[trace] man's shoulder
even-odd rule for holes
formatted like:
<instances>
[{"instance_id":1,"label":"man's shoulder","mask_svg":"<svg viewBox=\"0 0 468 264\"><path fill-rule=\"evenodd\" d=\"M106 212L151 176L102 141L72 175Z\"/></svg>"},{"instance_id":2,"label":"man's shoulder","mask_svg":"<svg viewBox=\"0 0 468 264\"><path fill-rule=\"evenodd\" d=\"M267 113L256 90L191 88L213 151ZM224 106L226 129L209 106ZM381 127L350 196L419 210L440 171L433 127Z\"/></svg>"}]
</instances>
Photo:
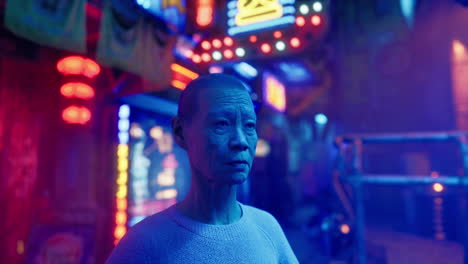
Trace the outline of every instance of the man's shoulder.
<instances>
[{"instance_id":1,"label":"man's shoulder","mask_svg":"<svg viewBox=\"0 0 468 264\"><path fill-rule=\"evenodd\" d=\"M165 244L172 235L175 229L170 217L170 209L165 210L145 218L130 228L114 249L111 255L106 263L110 264L121 263L151 263L151 259L158 257L159 251L165 249Z\"/></svg>"},{"instance_id":2,"label":"man's shoulder","mask_svg":"<svg viewBox=\"0 0 468 264\"><path fill-rule=\"evenodd\" d=\"M129 229L128 236L139 239L144 238L148 239L149 238L155 239L156 234L159 237L164 236L164 233L170 232L176 227L170 216L171 212L171 208L169 208L154 214L146 217L134 225Z\"/></svg>"},{"instance_id":3,"label":"man's shoulder","mask_svg":"<svg viewBox=\"0 0 468 264\"><path fill-rule=\"evenodd\" d=\"M245 210L246 215L258 224L261 225L270 225L268 226L275 225L279 225L276 219L273 215L266 211L252 206L247 205L243 205L243 209Z\"/></svg>"}]
</instances>

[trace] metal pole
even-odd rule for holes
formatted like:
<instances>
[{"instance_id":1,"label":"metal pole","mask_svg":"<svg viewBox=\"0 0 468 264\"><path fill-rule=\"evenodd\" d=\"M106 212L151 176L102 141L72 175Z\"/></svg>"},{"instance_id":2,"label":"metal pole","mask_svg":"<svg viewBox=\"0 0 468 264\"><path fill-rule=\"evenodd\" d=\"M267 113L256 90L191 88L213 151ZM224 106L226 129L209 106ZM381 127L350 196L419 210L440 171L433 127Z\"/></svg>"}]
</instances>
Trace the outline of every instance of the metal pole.
<instances>
[{"instance_id":1,"label":"metal pole","mask_svg":"<svg viewBox=\"0 0 468 264\"><path fill-rule=\"evenodd\" d=\"M461 213L462 221L463 219L461 228L463 233L464 255L464 264L468 264L468 230L467 199L467 185L462 183L468 183L468 138L464 135L459 137L459 141L460 149L462 155L463 167L463 178L461 186L460 185L461 191L461 197L460 201L461 205L460 209Z\"/></svg>"},{"instance_id":2,"label":"metal pole","mask_svg":"<svg viewBox=\"0 0 468 264\"><path fill-rule=\"evenodd\" d=\"M366 264L366 253L365 230L365 218L363 192L362 186L363 186L362 182L359 180L353 184L355 196L356 216L356 228L355 232L357 260L357 264ZM362 141L358 139L354 141L353 162L353 166L355 177L362 178Z\"/></svg>"},{"instance_id":3,"label":"metal pole","mask_svg":"<svg viewBox=\"0 0 468 264\"><path fill-rule=\"evenodd\" d=\"M407 175L409 176L399 175L377 175L363 174L358 176L348 178L347 181L351 183L356 182L361 182L367 185L423 185L427 184L440 183L449 186L460 186L468 184L468 182L464 181L464 178L457 176L443 176L435 178L429 175L419 176Z\"/></svg>"}]
</instances>

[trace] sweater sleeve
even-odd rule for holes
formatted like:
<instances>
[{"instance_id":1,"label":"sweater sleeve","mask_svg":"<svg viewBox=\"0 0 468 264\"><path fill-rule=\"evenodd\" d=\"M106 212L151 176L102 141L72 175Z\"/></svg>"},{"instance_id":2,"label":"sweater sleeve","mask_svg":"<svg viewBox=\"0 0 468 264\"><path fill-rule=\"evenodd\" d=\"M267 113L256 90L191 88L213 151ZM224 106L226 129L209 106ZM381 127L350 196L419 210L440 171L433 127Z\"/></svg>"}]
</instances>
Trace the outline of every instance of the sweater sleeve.
<instances>
[{"instance_id":1,"label":"sweater sleeve","mask_svg":"<svg viewBox=\"0 0 468 264\"><path fill-rule=\"evenodd\" d=\"M299 262L292 249L280 225L273 215L267 212L262 210L256 209L251 210L255 215L255 217L260 228L264 230L265 233L269 238L278 251L279 263L284 264L295 264Z\"/></svg>"},{"instance_id":2,"label":"sweater sleeve","mask_svg":"<svg viewBox=\"0 0 468 264\"><path fill-rule=\"evenodd\" d=\"M273 216L271 216L272 220L272 224L274 229L275 230L273 234L274 236L274 242L277 246L279 252L280 262L282 264L294 264L299 263L299 262L292 249L280 225L277 221Z\"/></svg>"},{"instance_id":3,"label":"sweater sleeve","mask_svg":"<svg viewBox=\"0 0 468 264\"><path fill-rule=\"evenodd\" d=\"M127 233L120 241L113 250L110 255L105 264L149 264L151 258L149 255L149 238L140 230L135 228L131 228Z\"/></svg>"}]
</instances>

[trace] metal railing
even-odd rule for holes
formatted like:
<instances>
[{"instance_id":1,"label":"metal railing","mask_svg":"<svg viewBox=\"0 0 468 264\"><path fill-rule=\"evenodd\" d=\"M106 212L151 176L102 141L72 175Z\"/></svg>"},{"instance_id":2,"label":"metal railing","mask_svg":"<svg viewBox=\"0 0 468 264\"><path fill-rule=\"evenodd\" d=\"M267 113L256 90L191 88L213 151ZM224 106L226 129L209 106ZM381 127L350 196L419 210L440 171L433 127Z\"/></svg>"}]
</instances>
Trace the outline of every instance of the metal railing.
<instances>
[{"instance_id":1,"label":"metal railing","mask_svg":"<svg viewBox=\"0 0 468 264\"><path fill-rule=\"evenodd\" d=\"M450 186L460 186L460 215L462 218L462 223L467 223L460 227L463 233L464 257L464 264L468 264L468 221L467 206L468 172L468 133L464 132L456 132L432 133L427 133L386 134L374 134L345 136L337 138L337 144L351 144L352 150L352 163L350 172L346 171L342 165L340 173L345 181L349 182L352 186L354 198L355 231L356 251L356 260L357 264L366 264L365 218L365 212L363 192L364 185L424 185L438 183ZM376 175L364 174L362 167L363 144L370 143L418 142L422 142L448 141L456 141L462 156L463 168L463 176L447 176L434 178L432 175ZM340 147L341 160L344 161L343 147Z\"/></svg>"}]
</instances>

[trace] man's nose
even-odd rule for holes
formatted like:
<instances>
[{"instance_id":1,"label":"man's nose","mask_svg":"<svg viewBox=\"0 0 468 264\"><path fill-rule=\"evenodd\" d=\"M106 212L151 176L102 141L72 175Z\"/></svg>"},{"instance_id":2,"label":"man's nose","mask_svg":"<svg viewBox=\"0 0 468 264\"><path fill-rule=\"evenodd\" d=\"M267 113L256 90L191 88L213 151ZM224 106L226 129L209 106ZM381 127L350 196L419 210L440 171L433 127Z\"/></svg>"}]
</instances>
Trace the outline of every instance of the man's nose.
<instances>
[{"instance_id":1,"label":"man's nose","mask_svg":"<svg viewBox=\"0 0 468 264\"><path fill-rule=\"evenodd\" d=\"M243 151L248 149L248 144L247 139L245 133L242 128L238 127L237 127L233 133L233 134L230 141L230 147L233 148L238 149Z\"/></svg>"}]
</instances>

